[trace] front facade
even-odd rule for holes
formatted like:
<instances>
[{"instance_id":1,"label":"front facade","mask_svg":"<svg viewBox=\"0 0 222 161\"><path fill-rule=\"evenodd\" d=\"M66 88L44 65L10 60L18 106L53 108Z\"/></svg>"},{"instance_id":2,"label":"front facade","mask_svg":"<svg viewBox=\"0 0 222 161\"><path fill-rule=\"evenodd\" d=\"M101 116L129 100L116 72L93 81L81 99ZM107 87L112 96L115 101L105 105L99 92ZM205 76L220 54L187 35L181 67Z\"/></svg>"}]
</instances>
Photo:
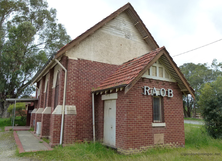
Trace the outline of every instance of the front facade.
<instances>
[{"instance_id":1,"label":"front facade","mask_svg":"<svg viewBox=\"0 0 222 161\"><path fill-rule=\"evenodd\" d=\"M110 15L62 48L55 54L51 57L42 70L39 71L33 79L33 83L37 83L36 95L38 99L31 116L30 125L34 127L35 133L43 137L49 137L51 147L60 144L68 144L81 141L90 141L95 140L103 142L106 145L114 148L123 153L137 152L157 144L176 146L181 146L185 145L183 118L183 105L182 94L193 94L193 91L176 65L165 48L166 47L159 48L159 47L131 5L128 3Z\"/></svg>"}]
</instances>

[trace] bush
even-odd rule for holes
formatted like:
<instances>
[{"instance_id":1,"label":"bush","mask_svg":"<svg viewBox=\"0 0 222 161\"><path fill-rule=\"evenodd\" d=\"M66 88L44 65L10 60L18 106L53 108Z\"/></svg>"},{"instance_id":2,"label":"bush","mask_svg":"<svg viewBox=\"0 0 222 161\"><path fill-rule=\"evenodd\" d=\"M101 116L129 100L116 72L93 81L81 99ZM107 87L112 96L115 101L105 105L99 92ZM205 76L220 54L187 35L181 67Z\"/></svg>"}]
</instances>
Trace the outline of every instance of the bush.
<instances>
[{"instance_id":1,"label":"bush","mask_svg":"<svg viewBox=\"0 0 222 161\"><path fill-rule=\"evenodd\" d=\"M16 115L20 114L18 115L21 116L21 120L24 121L26 118L26 113L25 108L26 110L26 104L24 103L16 103ZM8 107L7 111L11 114L15 113L14 112L15 105L13 104L12 104Z\"/></svg>"},{"instance_id":2,"label":"bush","mask_svg":"<svg viewBox=\"0 0 222 161\"><path fill-rule=\"evenodd\" d=\"M203 117L205 121L205 125L206 129L210 136L214 137L215 138L222 138L222 77L218 77L216 81L209 83L205 84L205 85L201 91L200 99L199 102L198 102L201 108L201 112Z\"/></svg>"}]
</instances>

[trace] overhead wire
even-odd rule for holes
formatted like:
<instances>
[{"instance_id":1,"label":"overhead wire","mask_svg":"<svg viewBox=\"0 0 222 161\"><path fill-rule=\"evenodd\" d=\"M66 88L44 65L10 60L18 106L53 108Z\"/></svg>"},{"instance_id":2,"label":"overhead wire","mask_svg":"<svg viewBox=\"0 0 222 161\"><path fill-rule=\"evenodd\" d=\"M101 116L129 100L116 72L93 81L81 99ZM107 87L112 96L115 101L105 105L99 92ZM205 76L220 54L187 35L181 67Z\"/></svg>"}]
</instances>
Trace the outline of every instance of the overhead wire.
<instances>
[{"instance_id":1,"label":"overhead wire","mask_svg":"<svg viewBox=\"0 0 222 161\"><path fill-rule=\"evenodd\" d=\"M179 56L190 52L196 50L210 45L218 42L222 40L222 39L218 39L220 40L217 40L208 44L206 44L202 46L198 47L188 51L175 55L171 56L174 57Z\"/></svg>"}]
</instances>

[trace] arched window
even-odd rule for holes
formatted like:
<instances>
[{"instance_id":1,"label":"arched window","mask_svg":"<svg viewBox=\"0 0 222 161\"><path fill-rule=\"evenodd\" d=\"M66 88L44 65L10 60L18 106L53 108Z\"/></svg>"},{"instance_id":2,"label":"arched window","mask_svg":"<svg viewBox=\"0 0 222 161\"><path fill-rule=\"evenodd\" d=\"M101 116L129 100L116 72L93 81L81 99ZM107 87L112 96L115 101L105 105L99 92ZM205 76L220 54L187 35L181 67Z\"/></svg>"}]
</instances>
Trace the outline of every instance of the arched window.
<instances>
[{"instance_id":1,"label":"arched window","mask_svg":"<svg viewBox=\"0 0 222 161\"><path fill-rule=\"evenodd\" d=\"M45 98L45 109L47 105L46 103L47 101L47 97L48 85L48 81L46 81L46 85Z\"/></svg>"},{"instance_id":2,"label":"arched window","mask_svg":"<svg viewBox=\"0 0 222 161\"><path fill-rule=\"evenodd\" d=\"M58 70L56 81L55 89L55 93L54 106L54 110L58 104L59 88L59 82L60 74Z\"/></svg>"}]
</instances>

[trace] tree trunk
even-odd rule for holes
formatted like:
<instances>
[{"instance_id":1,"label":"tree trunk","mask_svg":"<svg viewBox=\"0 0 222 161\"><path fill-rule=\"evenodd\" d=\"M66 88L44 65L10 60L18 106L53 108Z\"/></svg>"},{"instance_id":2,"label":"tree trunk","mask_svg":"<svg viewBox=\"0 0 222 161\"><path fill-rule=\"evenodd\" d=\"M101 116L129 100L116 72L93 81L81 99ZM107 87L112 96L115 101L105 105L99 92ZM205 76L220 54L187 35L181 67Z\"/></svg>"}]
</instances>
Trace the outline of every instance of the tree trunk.
<instances>
[{"instance_id":1,"label":"tree trunk","mask_svg":"<svg viewBox=\"0 0 222 161\"><path fill-rule=\"evenodd\" d=\"M0 102L1 110L1 117L3 118L7 118L11 115L7 112L8 106L9 108L9 103L5 101L1 101L3 102Z\"/></svg>"},{"instance_id":2,"label":"tree trunk","mask_svg":"<svg viewBox=\"0 0 222 161\"><path fill-rule=\"evenodd\" d=\"M0 103L0 115L1 119L4 111L4 102L2 100Z\"/></svg>"}]
</instances>

